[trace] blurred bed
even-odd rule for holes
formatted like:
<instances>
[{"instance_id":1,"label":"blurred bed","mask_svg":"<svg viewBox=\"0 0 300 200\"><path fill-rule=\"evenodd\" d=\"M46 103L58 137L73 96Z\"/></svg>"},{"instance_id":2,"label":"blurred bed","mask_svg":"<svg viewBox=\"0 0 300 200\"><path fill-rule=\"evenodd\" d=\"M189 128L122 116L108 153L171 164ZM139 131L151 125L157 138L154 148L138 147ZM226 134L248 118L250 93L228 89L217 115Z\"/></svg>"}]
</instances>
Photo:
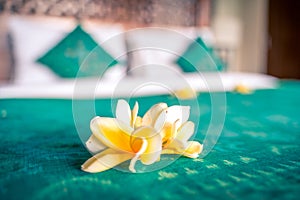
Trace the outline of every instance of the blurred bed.
<instances>
[{"instance_id":1,"label":"blurred bed","mask_svg":"<svg viewBox=\"0 0 300 200\"><path fill-rule=\"evenodd\" d=\"M30 97L51 98L72 98L75 84L92 84L102 85L101 90L95 90L95 97L107 97L113 94L120 82L125 86L123 91L118 90L118 96L128 96L130 91L142 81L147 82L155 82L167 85L168 89L153 84L153 89L149 84L145 91L140 90L141 94L160 94L178 90L189 86L196 91L228 91L233 90L239 85L243 85L251 90L276 87L276 79L270 76L259 74L236 72L220 71L218 64L219 60L214 59L201 45L193 40L201 37L207 46L214 43L213 35L208 28L174 27L133 29L127 32L123 24L111 23L101 23L96 20L83 20L79 22L71 18L16 16L10 16L8 21L9 31L11 37L14 64L10 84L2 84L0 88L0 97L5 98L26 98ZM189 58L191 54L190 63L197 67L194 69L178 59L181 55ZM82 75L76 72L80 67L84 68L85 62L90 69ZM115 59L117 64L111 67L107 67L109 64L107 59ZM93 51L97 59L93 60L93 55L87 55ZM68 42L76 44L68 47ZM174 82L174 78L182 81ZM78 32L78 22L81 28ZM192 47L197 43L199 47ZM81 41L84 47L80 46ZM203 63L201 67L198 63Z\"/></svg>"},{"instance_id":2,"label":"blurred bed","mask_svg":"<svg viewBox=\"0 0 300 200\"><path fill-rule=\"evenodd\" d=\"M300 125L299 113L300 83L296 81L284 81L262 74L225 71L224 63L213 50L214 38L209 28L169 26L165 28L130 29L120 23L103 23L96 20L83 20L78 21L73 18L18 16L9 16L9 23L14 61L12 81L0 85L0 137L1 141L0 154L0 197L4 199L100 199L186 199L190 198L213 199L255 199L295 199L299 197L300 167L299 157ZM79 132L89 133L89 121L94 115L113 116L112 102L120 98L130 99L130 105L139 100L141 116L153 103L164 102L173 105L179 102L187 106L196 101L201 113L191 111L191 120L201 118L195 134L195 139L205 144L205 135L208 130L215 130L216 136L220 128L221 137L215 147L207 156L191 160L183 158L160 170L142 174L127 174L114 169L98 174L88 174L80 170L80 166L90 155L80 139ZM181 95L180 91L192 91L193 95ZM213 98L218 98L222 103L215 106ZM214 121L216 112L221 115Z\"/></svg>"}]
</instances>

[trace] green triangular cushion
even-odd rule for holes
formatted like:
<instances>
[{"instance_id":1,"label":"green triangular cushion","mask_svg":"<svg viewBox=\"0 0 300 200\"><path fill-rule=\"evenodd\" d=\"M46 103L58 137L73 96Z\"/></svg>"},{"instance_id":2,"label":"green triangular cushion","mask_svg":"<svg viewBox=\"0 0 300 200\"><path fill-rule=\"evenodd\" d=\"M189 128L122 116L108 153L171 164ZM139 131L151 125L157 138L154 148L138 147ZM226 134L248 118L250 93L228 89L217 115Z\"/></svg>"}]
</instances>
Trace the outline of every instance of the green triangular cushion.
<instances>
[{"instance_id":1,"label":"green triangular cushion","mask_svg":"<svg viewBox=\"0 0 300 200\"><path fill-rule=\"evenodd\" d=\"M186 50L180 57L176 62L181 68L184 72L195 72L200 71L198 72L213 71L219 71L223 70L224 65L220 58L214 53L212 48L207 46L200 37L197 37L188 47Z\"/></svg>"},{"instance_id":2,"label":"green triangular cushion","mask_svg":"<svg viewBox=\"0 0 300 200\"><path fill-rule=\"evenodd\" d=\"M102 75L107 68L114 65L118 62L108 53L100 46L96 43L92 37L82 29L80 25L78 26L50 50L37 60L39 62L47 66L60 77L69 78L81 77L94 76L98 76Z\"/></svg>"}]
</instances>

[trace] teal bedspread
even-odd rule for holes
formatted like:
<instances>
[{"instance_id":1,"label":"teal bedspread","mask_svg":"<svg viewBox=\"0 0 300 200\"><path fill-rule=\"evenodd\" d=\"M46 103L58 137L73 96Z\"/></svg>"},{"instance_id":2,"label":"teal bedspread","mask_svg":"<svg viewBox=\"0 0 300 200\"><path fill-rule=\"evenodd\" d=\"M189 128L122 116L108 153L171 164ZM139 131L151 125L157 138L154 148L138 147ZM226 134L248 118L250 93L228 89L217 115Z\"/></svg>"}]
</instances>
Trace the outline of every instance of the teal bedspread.
<instances>
[{"instance_id":1,"label":"teal bedspread","mask_svg":"<svg viewBox=\"0 0 300 200\"><path fill-rule=\"evenodd\" d=\"M0 138L1 142L0 151L0 199L150 199L298 199L300 195L300 82L292 81L285 81L280 84L277 90L259 90L247 95L230 92L226 93L227 105L225 124L221 135L215 147L206 157L199 159L180 158L170 165L157 171L146 173L134 174L126 173L113 169L97 174L89 174L80 170L81 164L91 156L83 145L78 135L74 123L72 111L72 100L44 99L0 99ZM210 93L201 93L198 97L201 113L201 117L197 132L196 140L202 141L203 132L210 120ZM170 96L156 96L131 99L140 101L141 114L153 104L162 101L173 105L177 102L175 98ZM104 99L95 101L97 115L111 116L110 101ZM88 100L81 100L82 108L82 118L88 121L93 116L85 116L84 107ZM88 131L88 124L79 124L79 129Z\"/></svg>"}]
</instances>

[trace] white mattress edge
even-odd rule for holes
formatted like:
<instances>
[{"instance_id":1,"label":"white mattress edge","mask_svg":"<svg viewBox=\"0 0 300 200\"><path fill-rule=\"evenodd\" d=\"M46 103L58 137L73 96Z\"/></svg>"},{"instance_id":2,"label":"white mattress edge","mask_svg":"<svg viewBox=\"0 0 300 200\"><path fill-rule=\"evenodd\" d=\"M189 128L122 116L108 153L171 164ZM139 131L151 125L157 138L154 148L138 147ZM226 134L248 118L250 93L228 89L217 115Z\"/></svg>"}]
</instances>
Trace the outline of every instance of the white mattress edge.
<instances>
[{"instance_id":1,"label":"white mattress edge","mask_svg":"<svg viewBox=\"0 0 300 200\"><path fill-rule=\"evenodd\" d=\"M52 83L19 85L15 84L5 85L0 86L0 99L15 98L34 98L57 99L79 99L123 97L161 95L164 94L169 94L173 91L182 89L188 86L198 92L215 92L230 91L234 90L236 86L241 84L252 90L265 89L272 89L277 87L278 83L278 79L268 75L252 73L228 72L223 72L215 73L187 74L181 75L177 77L167 77L163 79L157 79L141 77L137 78L131 77L124 77L121 81L115 80L110 80L106 79L99 82L95 79L77 81L77 82L69 80ZM149 83L144 87L142 88L139 86L145 83Z\"/></svg>"}]
</instances>

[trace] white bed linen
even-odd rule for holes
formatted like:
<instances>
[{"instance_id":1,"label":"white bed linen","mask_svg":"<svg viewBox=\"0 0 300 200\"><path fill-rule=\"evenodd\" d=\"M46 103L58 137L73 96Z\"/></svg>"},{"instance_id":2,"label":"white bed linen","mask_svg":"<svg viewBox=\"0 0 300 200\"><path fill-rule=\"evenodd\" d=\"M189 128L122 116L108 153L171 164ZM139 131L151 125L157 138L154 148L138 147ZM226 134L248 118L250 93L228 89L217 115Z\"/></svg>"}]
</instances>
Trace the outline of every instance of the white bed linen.
<instances>
[{"instance_id":1,"label":"white bed linen","mask_svg":"<svg viewBox=\"0 0 300 200\"><path fill-rule=\"evenodd\" d=\"M26 84L9 84L0 86L0 98L45 98L50 99L55 98L70 99L74 98L78 99L103 98L119 97L142 96L165 94L172 94L174 91L190 87L197 91L203 92L222 91L232 91L237 85L242 84L250 89L254 90L259 89L276 88L277 83L277 79L271 76L261 74L247 73L222 72L218 73L214 72L215 73L189 74L179 74L176 76L160 78L146 77L134 77L110 78L108 77L100 80L94 79L61 80L54 83Z\"/></svg>"}]
</instances>

